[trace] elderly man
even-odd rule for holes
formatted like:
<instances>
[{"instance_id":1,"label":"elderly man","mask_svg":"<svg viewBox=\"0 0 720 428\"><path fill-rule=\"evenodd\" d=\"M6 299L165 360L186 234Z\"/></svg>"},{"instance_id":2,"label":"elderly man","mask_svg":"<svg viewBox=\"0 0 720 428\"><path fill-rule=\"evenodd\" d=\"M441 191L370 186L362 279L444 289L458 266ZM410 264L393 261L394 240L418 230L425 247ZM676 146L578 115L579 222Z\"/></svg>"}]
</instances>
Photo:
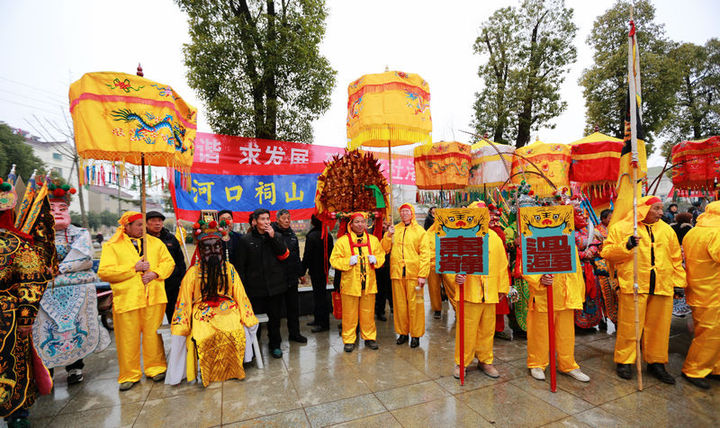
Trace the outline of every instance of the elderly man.
<instances>
[{"instance_id":1,"label":"elderly man","mask_svg":"<svg viewBox=\"0 0 720 428\"><path fill-rule=\"evenodd\" d=\"M425 334L425 317L424 310L418 310L416 299L422 299L422 295L429 271L429 266L427 262L430 258L429 247L423 244L426 230L415 221L414 208L409 204L404 204L399 208L401 222L394 226L390 226L381 243L386 254L391 251L390 262L390 274L392 281L392 286L395 330L398 335L396 343L400 345L408 342L408 334L412 337L410 344L412 348L419 347L419 338Z\"/></svg>"},{"instance_id":2,"label":"elderly man","mask_svg":"<svg viewBox=\"0 0 720 428\"><path fill-rule=\"evenodd\" d=\"M374 312L375 296L377 289L375 270L385 262L385 254L377 238L367 233L367 214L360 212L352 213L347 228L347 233L338 238L329 261L336 270L342 271L340 290L342 301L342 335L345 352L352 352L355 347L357 325L359 321L361 337L365 340L365 346L373 350L379 349L376 340L377 332L373 316Z\"/></svg>"},{"instance_id":3,"label":"elderly man","mask_svg":"<svg viewBox=\"0 0 720 428\"><path fill-rule=\"evenodd\" d=\"M687 275L687 302L691 306L694 325L694 337L682 369L682 375L689 382L703 389L711 388L706 378L720 380L720 200L707 205L705 212L698 217L696 226L687 233L682 244L685 252Z\"/></svg>"},{"instance_id":4,"label":"elderly man","mask_svg":"<svg viewBox=\"0 0 720 428\"><path fill-rule=\"evenodd\" d=\"M167 368L162 338L157 332L162 322L167 300L164 283L174 270L175 265L171 255L161 240L152 236L147 236L147 249L143 246L144 225L142 214L134 211L127 211L118 221L119 225L115 233L103 246L98 273L101 279L110 283L113 291L113 314L115 338L118 356L119 373L118 380L121 391L130 390L141 378L140 349L142 344L142 359L146 376L157 382L164 380L165 374Z\"/></svg>"},{"instance_id":5,"label":"elderly man","mask_svg":"<svg viewBox=\"0 0 720 428\"><path fill-rule=\"evenodd\" d=\"M285 273L285 277L287 284L287 289L285 293L285 303L287 324L289 335L289 340L300 343L307 343L307 338L300 333L299 314L299 299L298 284L304 275L304 271L300 257L299 242L297 236L291 226L291 216L289 210L282 209L277 212L276 221L272 225L275 231L288 249L289 255L282 263Z\"/></svg>"},{"instance_id":6,"label":"elderly man","mask_svg":"<svg viewBox=\"0 0 720 428\"><path fill-rule=\"evenodd\" d=\"M617 375L624 379L630 379L632 375L631 365L636 361L635 311L633 292L634 276L633 249L637 246L638 270L638 314L643 346L644 359L648 364L649 373L664 383L675 384L675 379L665 370L665 365L668 361L668 349L674 290L675 286L684 288L686 284L686 275L682 265L682 255L676 234L667 223L660 221L663 214L663 205L661 200L654 196L645 196L638 201L637 212L638 222L637 226L638 236L634 236L633 214L631 210L624 218L610 226L608 237L604 242L601 256L616 265L620 289L617 334L614 359L617 364Z\"/></svg>"},{"instance_id":7,"label":"elderly man","mask_svg":"<svg viewBox=\"0 0 720 428\"><path fill-rule=\"evenodd\" d=\"M150 211L146 213L147 230L148 234L159 239L164 243L171 255L175 263L175 267L171 275L165 281L165 289L167 298L167 302L165 312L169 323L172 318L181 282L185 274L186 268L185 259L182 248L182 243L164 227L165 216L161 213L156 211Z\"/></svg>"}]
</instances>

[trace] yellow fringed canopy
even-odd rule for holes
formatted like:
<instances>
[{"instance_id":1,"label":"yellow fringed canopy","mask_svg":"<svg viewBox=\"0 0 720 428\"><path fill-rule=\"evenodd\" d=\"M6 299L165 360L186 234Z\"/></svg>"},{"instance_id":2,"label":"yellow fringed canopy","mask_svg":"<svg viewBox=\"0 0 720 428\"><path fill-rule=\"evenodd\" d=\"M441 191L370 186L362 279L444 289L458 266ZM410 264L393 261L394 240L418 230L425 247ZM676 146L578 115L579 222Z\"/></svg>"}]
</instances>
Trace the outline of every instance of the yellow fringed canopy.
<instances>
[{"instance_id":1,"label":"yellow fringed canopy","mask_svg":"<svg viewBox=\"0 0 720 428\"><path fill-rule=\"evenodd\" d=\"M542 177L536 174L537 170L535 166L557 187L570 186L569 171L571 157L570 146L565 144L549 144L537 141L529 145L517 149L515 153L522 156L532 162L532 164L518 156L514 157L512 164L512 175L525 171L525 174L514 175L511 182L519 184L523 180L530 184L535 192L539 197L550 197L555 189Z\"/></svg>"},{"instance_id":2,"label":"yellow fringed canopy","mask_svg":"<svg viewBox=\"0 0 720 428\"><path fill-rule=\"evenodd\" d=\"M457 142L439 142L429 145L422 145L414 148L414 161L416 177L416 182L418 189L434 190L441 189L462 189L468 185L471 163L470 146Z\"/></svg>"},{"instance_id":3,"label":"yellow fringed canopy","mask_svg":"<svg viewBox=\"0 0 720 428\"><path fill-rule=\"evenodd\" d=\"M513 146L494 143L494 147L488 142L482 140L477 143L473 144L471 148L472 166L469 185L476 188L481 187L494 187L501 186L509 178L513 155L515 149ZM502 158L498 153L498 151L503 154Z\"/></svg>"}]
</instances>

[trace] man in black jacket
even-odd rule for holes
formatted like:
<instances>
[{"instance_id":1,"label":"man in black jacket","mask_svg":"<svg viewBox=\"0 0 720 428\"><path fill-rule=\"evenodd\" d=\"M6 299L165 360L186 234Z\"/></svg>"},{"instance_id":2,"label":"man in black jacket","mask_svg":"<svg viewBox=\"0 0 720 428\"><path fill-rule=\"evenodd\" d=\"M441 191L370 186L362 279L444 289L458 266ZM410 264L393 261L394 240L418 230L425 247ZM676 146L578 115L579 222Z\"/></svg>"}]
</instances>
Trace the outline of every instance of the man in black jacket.
<instances>
[{"instance_id":1,"label":"man in black jacket","mask_svg":"<svg viewBox=\"0 0 720 428\"><path fill-rule=\"evenodd\" d=\"M230 231L228 235L229 240L225 242L227 252L226 253L227 260L231 262L237 271L239 271L239 267L235 265L236 259L237 261L236 253L242 249L241 242L242 234L232 230L233 220L233 212L227 209L219 211L218 221L223 221L230 227Z\"/></svg>"},{"instance_id":2,"label":"man in black jacket","mask_svg":"<svg viewBox=\"0 0 720 428\"><path fill-rule=\"evenodd\" d=\"M329 232L326 235L327 247L322 238L322 223L314 214L311 218L311 223L312 227L306 236L304 252L302 263L302 272L310 271L309 272L313 290L314 312L314 319L312 332L316 333L329 330L329 315L330 311L329 298L327 290L327 281L328 277L326 269L329 268L329 257L333 249L333 239Z\"/></svg>"},{"instance_id":3,"label":"man in black jacket","mask_svg":"<svg viewBox=\"0 0 720 428\"><path fill-rule=\"evenodd\" d=\"M299 304L298 281L304 274L299 253L299 244L298 239L291 226L291 216L288 210L282 209L277 212L276 222L272 223L272 227L283 242L289 251L289 257L282 262L284 268L287 285L287 291L284 293L287 323L289 335L289 340L301 343L307 343L307 338L301 335L299 323Z\"/></svg>"},{"instance_id":4,"label":"man in black jacket","mask_svg":"<svg viewBox=\"0 0 720 428\"><path fill-rule=\"evenodd\" d=\"M168 322L171 322L177 299L181 282L186 272L186 264L181 243L164 226L165 215L157 211L149 211L146 215L146 226L148 234L160 239L165 244L175 263L175 267L171 275L165 281L165 289L167 297L167 302L165 310Z\"/></svg>"},{"instance_id":5,"label":"man in black jacket","mask_svg":"<svg viewBox=\"0 0 720 428\"><path fill-rule=\"evenodd\" d=\"M284 301L283 297L287 287L284 270L281 262L289 257L289 251L271 226L269 210L265 209L256 209L250 216L251 229L241 238L242 250L236 253L237 262L233 264L239 267L238 271L255 313L259 314L264 313L268 315L268 329L269 347L274 358L282 358L280 329L281 311Z\"/></svg>"}]
</instances>

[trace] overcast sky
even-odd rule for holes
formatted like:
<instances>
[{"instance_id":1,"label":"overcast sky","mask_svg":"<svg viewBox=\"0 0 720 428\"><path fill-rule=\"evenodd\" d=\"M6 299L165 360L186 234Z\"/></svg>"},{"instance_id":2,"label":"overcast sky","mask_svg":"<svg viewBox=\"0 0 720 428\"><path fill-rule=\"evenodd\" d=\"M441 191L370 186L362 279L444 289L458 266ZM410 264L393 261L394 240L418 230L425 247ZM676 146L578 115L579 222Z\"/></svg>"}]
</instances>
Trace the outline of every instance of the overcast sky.
<instances>
[{"instance_id":1,"label":"overcast sky","mask_svg":"<svg viewBox=\"0 0 720 428\"><path fill-rule=\"evenodd\" d=\"M210 132L203 106L187 84L181 48L188 40L186 17L172 0L125 0L120 2L104 0L0 0L0 121L47 136L37 123L36 118L58 137L46 122L50 121L64 128L69 84L89 71L121 71L134 74L138 62L142 63L146 77L172 86L189 102L199 108L198 130ZM348 83L364 74L381 72L386 68L420 74L430 85L434 140L472 142L462 130L469 131L474 97L481 84L476 72L482 59L471 51L480 26L497 8L520 4L516 1L364 0L360 1L330 0L327 32L321 50L338 72L330 109L314 124L316 144L344 146L346 142L345 126ZM555 120L556 129L540 129L539 138L546 142L568 143L583 137L585 103L578 82L581 71L592 64L592 53L585 42L595 19L615 3L610 0L571 0L566 3L575 9L575 23L579 28L575 42L578 51L577 62L572 66L562 90L562 98L569 103L566 112ZM667 35L673 40L703 44L710 38L720 36L717 20L720 15L720 2L711 0L656 0L656 21L665 24Z\"/></svg>"}]
</instances>

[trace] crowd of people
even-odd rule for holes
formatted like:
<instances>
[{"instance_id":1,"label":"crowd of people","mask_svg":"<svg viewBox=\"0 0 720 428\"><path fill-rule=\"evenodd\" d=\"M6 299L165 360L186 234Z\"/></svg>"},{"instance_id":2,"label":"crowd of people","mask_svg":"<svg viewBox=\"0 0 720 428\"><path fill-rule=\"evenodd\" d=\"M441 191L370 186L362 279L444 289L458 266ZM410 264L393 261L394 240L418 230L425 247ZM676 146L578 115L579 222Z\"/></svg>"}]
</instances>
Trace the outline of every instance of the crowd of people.
<instances>
[{"instance_id":1,"label":"crowd of people","mask_svg":"<svg viewBox=\"0 0 720 428\"><path fill-rule=\"evenodd\" d=\"M435 235L439 227L431 208L422 227L416 220L413 204L400 205L398 223L373 222L373 213L357 212L345 217L335 242L317 217L312 218L302 255L289 211L280 209L272 222L270 211L260 208L251 214L246 234L235 232L232 212L206 213L192 227L196 250L187 268L181 244L165 227L163 213L127 211L119 220L116 232L103 246L97 274L92 269L92 245L89 231L69 224L69 192L51 198L59 266L52 289L45 290L51 278L11 220L11 204L0 196L0 237L4 253L0 301L3 310L2 355L5 366L0 381L0 409L10 425L21 426L36 396L37 372L30 361L36 353L47 368L65 367L69 384L83 382L83 358L109 344L108 332L99 324L94 289L101 280L112 285L114 330L117 351L119 390L130 390L144 375L154 381L175 384L200 378L203 384L245 377L244 365L254 358L252 342L260 339L258 314L268 316L265 329L270 356L282 358L281 318L287 318L287 339L300 343L308 342L300 332L298 286L309 272L314 304L312 334L330 331L330 312L341 312L341 334L345 352L355 352L361 338L366 349L378 350L376 321L387 322L386 309L392 314L397 344L417 348L425 334L425 289L427 285L432 317L441 318L445 299L451 311L458 309L459 287L464 287L463 322L463 356L457 327L455 341L455 378L476 360L479 371L492 378L501 376L493 364L493 339L527 339L527 367L533 379L544 380L549 360L547 287L552 285L557 369L580 382L590 382L574 358L576 329L606 329L612 322L617 330L614 358L618 377L631 380L636 358L635 284L643 358L651 375L668 384L676 382L666 369L673 299L685 294L694 320L695 335L682 370L682 377L699 388L710 388L708 380L720 377L720 201L708 204L704 213L675 213L676 205L664 213L661 199L649 195L638 201L637 235L630 215L612 222L612 211L602 211L599 225L594 225L576 208L575 223L578 269L572 273L533 275L522 273L518 232L500 225L501 210L490 204L488 275L438 274L435 268ZM165 318L171 324L172 337L169 354L158 331ZM331 271L340 306L331 311L328 281ZM637 257L637 280L634 276L634 253ZM483 202L474 202L470 207L485 207Z\"/></svg>"}]
</instances>

